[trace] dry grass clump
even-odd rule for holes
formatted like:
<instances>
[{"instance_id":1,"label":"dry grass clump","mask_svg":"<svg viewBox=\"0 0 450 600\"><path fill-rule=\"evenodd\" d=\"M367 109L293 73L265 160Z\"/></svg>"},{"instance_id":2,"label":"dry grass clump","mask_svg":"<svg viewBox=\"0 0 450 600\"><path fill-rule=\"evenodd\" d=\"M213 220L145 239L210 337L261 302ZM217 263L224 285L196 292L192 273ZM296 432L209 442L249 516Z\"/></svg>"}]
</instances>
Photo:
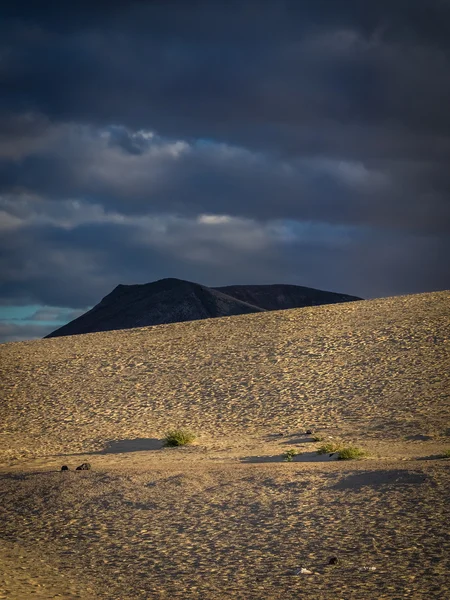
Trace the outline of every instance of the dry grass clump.
<instances>
[{"instance_id":1,"label":"dry grass clump","mask_svg":"<svg viewBox=\"0 0 450 600\"><path fill-rule=\"evenodd\" d=\"M188 445L193 443L196 438L195 434L189 430L185 429L176 429L168 431L165 435L164 440L164 445L167 447L174 447Z\"/></svg>"},{"instance_id":2,"label":"dry grass clump","mask_svg":"<svg viewBox=\"0 0 450 600\"><path fill-rule=\"evenodd\" d=\"M349 446L341 448L338 452L338 460L344 460L359 459L365 457L366 453L358 447Z\"/></svg>"},{"instance_id":3,"label":"dry grass clump","mask_svg":"<svg viewBox=\"0 0 450 600\"><path fill-rule=\"evenodd\" d=\"M317 449L317 453L320 454L331 454L337 452L342 448L342 444L335 442L330 441L323 444Z\"/></svg>"},{"instance_id":4,"label":"dry grass clump","mask_svg":"<svg viewBox=\"0 0 450 600\"><path fill-rule=\"evenodd\" d=\"M291 462L293 461L293 457L297 455L298 454L298 450L294 449L288 449L284 454L284 461L287 462Z\"/></svg>"},{"instance_id":5,"label":"dry grass clump","mask_svg":"<svg viewBox=\"0 0 450 600\"><path fill-rule=\"evenodd\" d=\"M343 460L358 459L362 458L367 455L363 450L357 447L353 446L346 446L341 442L336 442L330 441L326 443L321 445L317 450L317 454L333 454L337 453L338 460Z\"/></svg>"}]
</instances>

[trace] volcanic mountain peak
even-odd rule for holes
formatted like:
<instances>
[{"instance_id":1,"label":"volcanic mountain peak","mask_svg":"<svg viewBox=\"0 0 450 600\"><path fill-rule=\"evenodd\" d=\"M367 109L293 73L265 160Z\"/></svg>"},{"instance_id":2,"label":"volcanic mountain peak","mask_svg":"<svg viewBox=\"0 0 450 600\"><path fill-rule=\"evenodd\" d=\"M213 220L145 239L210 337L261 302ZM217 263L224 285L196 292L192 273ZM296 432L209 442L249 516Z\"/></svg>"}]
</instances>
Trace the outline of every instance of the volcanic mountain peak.
<instances>
[{"instance_id":1,"label":"volcanic mountain peak","mask_svg":"<svg viewBox=\"0 0 450 600\"><path fill-rule=\"evenodd\" d=\"M300 286L280 284L270 285L238 285L212 288L196 283L174 278L166 278L153 282L144 284L118 285L95 306L91 310L45 337L52 337L131 328L236 315L317 305L360 300L356 297L317 290Z\"/></svg>"}]
</instances>

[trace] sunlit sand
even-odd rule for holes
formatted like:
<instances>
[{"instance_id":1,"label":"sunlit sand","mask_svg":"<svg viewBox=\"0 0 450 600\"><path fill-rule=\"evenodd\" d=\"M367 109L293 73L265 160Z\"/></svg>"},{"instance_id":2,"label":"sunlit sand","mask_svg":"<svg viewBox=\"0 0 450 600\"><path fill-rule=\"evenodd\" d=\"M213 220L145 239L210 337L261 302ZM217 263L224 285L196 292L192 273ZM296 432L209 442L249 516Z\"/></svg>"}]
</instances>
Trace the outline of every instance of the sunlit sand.
<instances>
[{"instance_id":1,"label":"sunlit sand","mask_svg":"<svg viewBox=\"0 0 450 600\"><path fill-rule=\"evenodd\" d=\"M350 599L445 598L448 594L449 459L440 458L450 446L449 389L450 292L435 293L291 310L0 345L1 389L0 428L1 553L0 598L199 599ZM342 462L336 456L318 455L315 435L365 449L366 459ZM198 435L194 445L181 448L163 448L164 432L175 427L188 427ZM285 452L293 447L298 453L291 462L284 462ZM74 471L83 461L92 464L92 471Z\"/></svg>"}]
</instances>

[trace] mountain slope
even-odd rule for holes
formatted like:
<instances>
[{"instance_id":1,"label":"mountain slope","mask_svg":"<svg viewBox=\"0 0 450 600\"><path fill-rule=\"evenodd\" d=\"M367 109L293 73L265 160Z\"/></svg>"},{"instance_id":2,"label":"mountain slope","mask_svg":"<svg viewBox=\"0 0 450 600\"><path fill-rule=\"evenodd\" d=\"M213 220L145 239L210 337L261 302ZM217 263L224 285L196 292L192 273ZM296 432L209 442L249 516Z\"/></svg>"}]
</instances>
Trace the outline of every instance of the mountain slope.
<instances>
[{"instance_id":1,"label":"mountain slope","mask_svg":"<svg viewBox=\"0 0 450 600\"><path fill-rule=\"evenodd\" d=\"M211 288L195 283L172 278L168 278L151 283L140 285L119 285L98 304L85 314L49 334L47 338L62 336L181 322L275 310L359 300L359 298L292 285L270 285L234 286Z\"/></svg>"},{"instance_id":2,"label":"mountain slope","mask_svg":"<svg viewBox=\"0 0 450 600\"><path fill-rule=\"evenodd\" d=\"M325 291L315 289L301 286L282 284L274 284L270 285L237 285L213 288L246 303L258 306L266 310L277 310L346 302L360 300L362 299L353 296Z\"/></svg>"},{"instance_id":3,"label":"mountain slope","mask_svg":"<svg viewBox=\"0 0 450 600\"><path fill-rule=\"evenodd\" d=\"M198 284L176 279L164 279L153 283L138 285L119 285L88 312L46 336L52 337L132 328L226 316L259 312L263 310L255 306L251 306L245 302Z\"/></svg>"}]
</instances>

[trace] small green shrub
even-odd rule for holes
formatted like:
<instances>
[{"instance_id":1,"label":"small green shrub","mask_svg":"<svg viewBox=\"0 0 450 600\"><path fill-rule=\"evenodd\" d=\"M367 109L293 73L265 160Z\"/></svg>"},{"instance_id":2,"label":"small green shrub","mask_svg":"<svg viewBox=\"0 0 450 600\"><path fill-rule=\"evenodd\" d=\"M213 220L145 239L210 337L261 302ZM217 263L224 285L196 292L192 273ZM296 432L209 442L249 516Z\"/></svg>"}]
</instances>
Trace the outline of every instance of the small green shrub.
<instances>
[{"instance_id":1,"label":"small green shrub","mask_svg":"<svg viewBox=\"0 0 450 600\"><path fill-rule=\"evenodd\" d=\"M174 447L192 444L196 438L195 434L188 430L184 429L177 429L166 432L164 439L164 443L166 447Z\"/></svg>"},{"instance_id":2,"label":"small green shrub","mask_svg":"<svg viewBox=\"0 0 450 600\"><path fill-rule=\"evenodd\" d=\"M313 441L316 442L320 442L324 441L325 438L322 436L318 434L316 434L312 436Z\"/></svg>"},{"instance_id":3,"label":"small green shrub","mask_svg":"<svg viewBox=\"0 0 450 600\"><path fill-rule=\"evenodd\" d=\"M342 445L336 442L327 442L319 447L317 450L318 455L319 454L329 454L337 452L342 449Z\"/></svg>"},{"instance_id":4,"label":"small green shrub","mask_svg":"<svg viewBox=\"0 0 450 600\"><path fill-rule=\"evenodd\" d=\"M445 450L442 455L442 458L450 458L450 448L446 450Z\"/></svg>"},{"instance_id":5,"label":"small green shrub","mask_svg":"<svg viewBox=\"0 0 450 600\"><path fill-rule=\"evenodd\" d=\"M366 454L364 451L356 447L349 446L347 447L343 447L338 450L338 460L346 460L363 458Z\"/></svg>"},{"instance_id":6,"label":"small green shrub","mask_svg":"<svg viewBox=\"0 0 450 600\"><path fill-rule=\"evenodd\" d=\"M287 462L291 462L293 461L293 457L297 455L298 453L299 452L295 449L290 449L285 452L283 456L284 456L284 461Z\"/></svg>"}]
</instances>

